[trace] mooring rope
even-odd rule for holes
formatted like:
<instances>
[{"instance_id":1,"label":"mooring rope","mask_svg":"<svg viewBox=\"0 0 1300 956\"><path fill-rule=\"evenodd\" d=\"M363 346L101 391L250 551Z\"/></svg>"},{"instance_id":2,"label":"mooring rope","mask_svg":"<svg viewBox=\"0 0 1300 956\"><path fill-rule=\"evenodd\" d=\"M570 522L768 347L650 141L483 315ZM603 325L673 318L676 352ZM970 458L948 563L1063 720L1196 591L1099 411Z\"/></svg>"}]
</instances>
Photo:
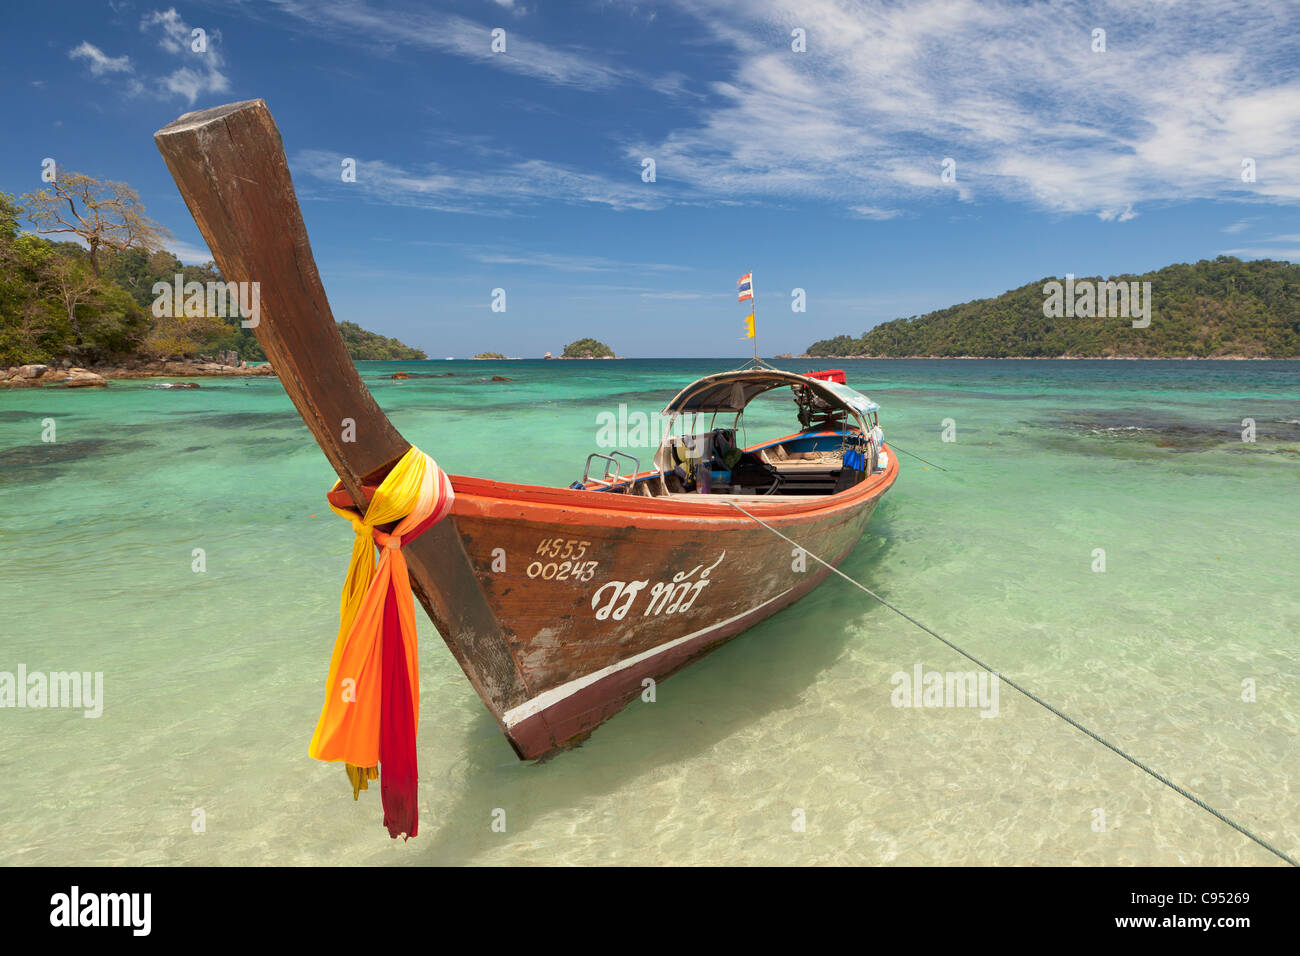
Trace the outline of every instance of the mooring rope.
<instances>
[{"instance_id":1,"label":"mooring rope","mask_svg":"<svg viewBox=\"0 0 1300 956\"><path fill-rule=\"evenodd\" d=\"M939 470L947 472L947 469L899 447L893 441L889 441L886 445L887 449L892 449L896 451L900 451Z\"/></svg>"},{"instance_id":2,"label":"mooring rope","mask_svg":"<svg viewBox=\"0 0 1300 956\"><path fill-rule=\"evenodd\" d=\"M778 537L791 544L854 586L992 675L1126 760L1163 784L1289 864L1300 867L1300 863L1205 802L1193 794L1075 720L1038 696L980 660L841 571L734 502L728 500L729 504Z\"/></svg>"}]
</instances>

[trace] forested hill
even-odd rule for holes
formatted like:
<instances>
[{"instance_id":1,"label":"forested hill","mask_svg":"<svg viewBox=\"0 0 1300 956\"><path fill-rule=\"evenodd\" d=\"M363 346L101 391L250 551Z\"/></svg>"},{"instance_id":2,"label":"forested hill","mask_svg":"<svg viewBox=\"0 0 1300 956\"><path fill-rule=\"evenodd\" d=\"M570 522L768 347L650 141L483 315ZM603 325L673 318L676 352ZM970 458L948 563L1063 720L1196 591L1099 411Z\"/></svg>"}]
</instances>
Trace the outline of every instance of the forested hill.
<instances>
[{"instance_id":1,"label":"forested hill","mask_svg":"<svg viewBox=\"0 0 1300 956\"><path fill-rule=\"evenodd\" d=\"M349 356L355 360L401 361L426 360L428 356L423 350L406 345L395 338L386 337L377 333L369 331L352 322L343 321L337 323Z\"/></svg>"},{"instance_id":2,"label":"forested hill","mask_svg":"<svg viewBox=\"0 0 1300 956\"><path fill-rule=\"evenodd\" d=\"M1048 283L1064 281L1064 277L1045 277L993 298L972 301L924 315L885 322L856 338L845 335L813 343L807 350L809 356L948 357L1115 357L1170 358L1195 357L1300 358L1300 264L1269 260L1246 261L1224 256L1191 264L1175 264L1147 274L1106 277L1074 277L1075 303L1087 283L1096 288L1105 282L1150 283L1150 322L1145 328L1135 328L1131 318L1090 315L1092 302L1075 315L1045 316Z\"/></svg>"},{"instance_id":3,"label":"forested hill","mask_svg":"<svg viewBox=\"0 0 1300 956\"><path fill-rule=\"evenodd\" d=\"M133 248L118 250L103 247L93 260L85 247L73 242L51 240L19 229L24 209L7 194L0 193L0 368L31 363L50 363L65 359L77 364L145 359L187 358L233 350L244 360L260 361L266 358L252 332L242 326L240 315L208 315L204 307L191 314L155 316L156 284L218 283L223 279L214 265L185 266L170 252ZM349 354L356 360L423 360L424 351L364 329L352 322L338 323Z\"/></svg>"}]
</instances>

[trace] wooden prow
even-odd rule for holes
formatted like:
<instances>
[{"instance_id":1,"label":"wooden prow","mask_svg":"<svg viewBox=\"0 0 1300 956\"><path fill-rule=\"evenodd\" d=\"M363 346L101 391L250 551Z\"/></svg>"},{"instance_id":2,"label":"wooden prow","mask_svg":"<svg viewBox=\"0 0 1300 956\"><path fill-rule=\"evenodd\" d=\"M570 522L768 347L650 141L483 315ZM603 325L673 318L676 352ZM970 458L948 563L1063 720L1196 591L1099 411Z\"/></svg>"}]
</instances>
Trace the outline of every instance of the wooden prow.
<instances>
[{"instance_id":1,"label":"wooden prow","mask_svg":"<svg viewBox=\"0 0 1300 956\"><path fill-rule=\"evenodd\" d=\"M258 282L261 319L252 329L290 397L358 507L367 506L362 484L374 485L411 446L394 427L363 384L339 334L312 253L278 130L264 101L257 99L185 114L155 134L156 143L226 282ZM499 622L484 600L453 520L449 517L405 546L413 589L479 693L500 713L528 697Z\"/></svg>"},{"instance_id":2,"label":"wooden prow","mask_svg":"<svg viewBox=\"0 0 1300 956\"><path fill-rule=\"evenodd\" d=\"M186 114L156 133L155 141L226 281L259 283L261 320L251 328L309 428L358 506L364 509L361 480L392 465L409 447L365 388L338 332L312 253L278 130L264 101L257 99ZM343 441L349 419L353 424L357 441ZM329 389L311 388L308 383L329 383Z\"/></svg>"}]
</instances>

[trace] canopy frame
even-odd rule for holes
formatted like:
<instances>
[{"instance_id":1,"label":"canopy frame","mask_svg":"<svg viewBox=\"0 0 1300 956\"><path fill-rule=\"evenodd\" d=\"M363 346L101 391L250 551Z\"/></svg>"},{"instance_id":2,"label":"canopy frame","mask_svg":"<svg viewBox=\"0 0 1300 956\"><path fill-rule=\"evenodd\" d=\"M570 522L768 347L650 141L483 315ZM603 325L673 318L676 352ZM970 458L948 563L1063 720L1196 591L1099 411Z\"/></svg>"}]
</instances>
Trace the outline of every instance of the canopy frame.
<instances>
[{"instance_id":1,"label":"canopy frame","mask_svg":"<svg viewBox=\"0 0 1300 956\"><path fill-rule=\"evenodd\" d=\"M678 418L685 414L702 415L712 413L710 432L719 413L734 413L733 429L739 430L741 417L746 407L761 395L782 387L807 388L834 409L842 410L857 420L864 434L870 434L873 422L869 419L880 407L866 396L847 386L808 377L762 364L762 367L749 367L702 377L683 389L667 404L662 415L667 417L661 442L653 460L660 482L664 482L664 473L675 463L665 450L671 447Z\"/></svg>"}]
</instances>

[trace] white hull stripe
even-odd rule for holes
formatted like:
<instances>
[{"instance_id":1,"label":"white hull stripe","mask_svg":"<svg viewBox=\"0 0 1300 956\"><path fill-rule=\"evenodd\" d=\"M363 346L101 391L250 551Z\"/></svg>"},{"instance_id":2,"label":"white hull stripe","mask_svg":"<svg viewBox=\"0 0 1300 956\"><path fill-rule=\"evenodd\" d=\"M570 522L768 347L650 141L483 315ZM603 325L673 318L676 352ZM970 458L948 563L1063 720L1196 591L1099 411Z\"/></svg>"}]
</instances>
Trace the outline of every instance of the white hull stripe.
<instances>
[{"instance_id":1,"label":"white hull stripe","mask_svg":"<svg viewBox=\"0 0 1300 956\"><path fill-rule=\"evenodd\" d=\"M710 626L680 637L548 690L503 714L503 722L510 727L544 710L584 688L614 673L632 666L675 647L722 628L742 618L754 613L786 596L794 588L789 588L774 597L750 609Z\"/></svg>"}]
</instances>

